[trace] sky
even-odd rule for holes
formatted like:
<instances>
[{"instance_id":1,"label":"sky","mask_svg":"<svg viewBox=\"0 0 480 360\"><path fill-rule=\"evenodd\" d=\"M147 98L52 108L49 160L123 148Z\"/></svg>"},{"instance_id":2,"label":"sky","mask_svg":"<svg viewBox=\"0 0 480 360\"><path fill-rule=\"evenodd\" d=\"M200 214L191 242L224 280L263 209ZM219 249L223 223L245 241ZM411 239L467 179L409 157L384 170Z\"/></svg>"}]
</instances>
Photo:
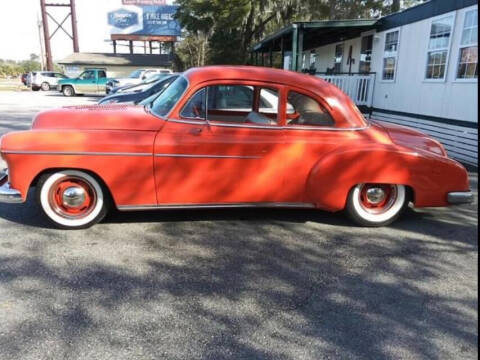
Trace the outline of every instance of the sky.
<instances>
[{"instance_id":1,"label":"sky","mask_svg":"<svg viewBox=\"0 0 480 360\"><path fill-rule=\"evenodd\" d=\"M37 19L41 19L40 6L40 0L0 0L0 59L24 60L29 59L31 53L40 54L40 45ZM122 0L76 0L77 21L80 52L114 52L110 42L106 41L110 39L109 28L107 22L107 12L122 7ZM69 55L73 52L73 45L71 39L60 29L51 39L52 55L54 61L62 59ZM69 8L48 8L51 13L57 21L61 22L68 13ZM70 18L63 24L67 31L71 32ZM56 27L55 23L49 19L49 28L52 33ZM69 3L64 0L47 0L47 3Z\"/></svg>"}]
</instances>

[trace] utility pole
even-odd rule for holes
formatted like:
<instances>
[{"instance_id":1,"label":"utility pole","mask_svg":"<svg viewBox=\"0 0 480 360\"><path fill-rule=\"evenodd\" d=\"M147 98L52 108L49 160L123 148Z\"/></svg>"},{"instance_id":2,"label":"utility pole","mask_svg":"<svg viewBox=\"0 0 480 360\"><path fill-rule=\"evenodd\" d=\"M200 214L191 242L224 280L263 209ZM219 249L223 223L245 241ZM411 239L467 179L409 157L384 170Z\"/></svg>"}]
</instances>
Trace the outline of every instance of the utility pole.
<instances>
[{"instance_id":1,"label":"utility pole","mask_svg":"<svg viewBox=\"0 0 480 360\"><path fill-rule=\"evenodd\" d=\"M51 44L50 40L60 28L66 35L72 39L74 52L79 52L78 37L76 14L75 5L75 0L69 0L69 3L49 3L47 4L45 0L40 0L40 2L42 17L46 58L46 62L47 70L53 71L53 64L51 48ZM69 7L70 11L61 22L58 21L47 11L47 7ZM48 24L48 18L50 18L57 26L55 30L50 35ZM71 34L62 26L69 17L71 18Z\"/></svg>"},{"instance_id":2,"label":"utility pole","mask_svg":"<svg viewBox=\"0 0 480 360\"><path fill-rule=\"evenodd\" d=\"M42 33L41 35L42 29L42 23L39 19L38 14L37 12L37 22L39 39L40 51L40 58L41 70L43 71L45 68L45 61L43 44L42 37Z\"/></svg>"}]
</instances>

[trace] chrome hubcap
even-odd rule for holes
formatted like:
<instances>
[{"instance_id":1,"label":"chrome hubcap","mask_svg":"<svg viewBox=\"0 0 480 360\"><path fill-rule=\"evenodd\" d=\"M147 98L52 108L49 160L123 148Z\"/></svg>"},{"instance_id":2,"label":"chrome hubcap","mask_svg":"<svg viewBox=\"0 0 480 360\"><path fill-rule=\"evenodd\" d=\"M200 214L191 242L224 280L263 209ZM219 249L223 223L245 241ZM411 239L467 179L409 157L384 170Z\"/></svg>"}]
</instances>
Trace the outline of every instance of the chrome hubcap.
<instances>
[{"instance_id":1,"label":"chrome hubcap","mask_svg":"<svg viewBox=\"0 0 480 360\"><path fill-rule=\"evenodd\" d=\"M62 197L63 205L67 207L73 208L77 208L82 206L85 203L86 199L86 194L85 189L79 186L71 186L73 187L69 187L63 192Z\"/></svg>"},{"instance_id":2,"label":"chrome hubcap","mask_svg":"<svg viewBox=\"0 0 480 360\"><path fill-rule=\"evenodd\" d=\"M377 187L373 188L369 188L366 192L366 197L368 202L375 205L380 203L385 200L386 195L385 191L381 188Z\"/></svg>"}]
</instances>

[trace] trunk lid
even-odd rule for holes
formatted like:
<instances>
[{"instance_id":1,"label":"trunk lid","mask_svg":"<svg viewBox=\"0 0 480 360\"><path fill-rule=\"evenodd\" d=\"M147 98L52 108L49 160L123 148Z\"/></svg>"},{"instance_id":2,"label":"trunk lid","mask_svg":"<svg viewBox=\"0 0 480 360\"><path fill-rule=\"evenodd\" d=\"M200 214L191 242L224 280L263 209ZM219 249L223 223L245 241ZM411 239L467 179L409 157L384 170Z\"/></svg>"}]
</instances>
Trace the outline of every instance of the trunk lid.
<instances>
[{"instance_id":1,"label":"trunk lid","mask_svg":"<svg viewBox=\"0 0 480 360\"><path fill-rule=\"evenodd\" d=\"M403 126L379 121L372 121L376 124L382 127L388 134L394 143L413 149L419 149L431 152L441 156L448 156L443 146L440 142L425 134L417 130Z\"/></svg>"}]
</instances>

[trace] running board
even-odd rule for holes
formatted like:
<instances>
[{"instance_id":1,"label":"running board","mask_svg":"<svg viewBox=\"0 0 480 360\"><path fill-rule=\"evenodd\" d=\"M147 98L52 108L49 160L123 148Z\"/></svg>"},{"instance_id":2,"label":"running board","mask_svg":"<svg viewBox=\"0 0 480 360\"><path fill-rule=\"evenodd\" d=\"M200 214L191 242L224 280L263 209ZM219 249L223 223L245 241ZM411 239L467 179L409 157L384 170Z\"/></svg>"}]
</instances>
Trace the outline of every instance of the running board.
<instances>
[{"instance_id":1,"label":"running board","mask_svg":"<svg viewBox=\"0 0 480 360\"><path fill-rule=\"evenodd\" d=\"M260 202L256 203L230 203L208 204L177 204L155 205L121 205L116 208L121 211L153 210L158 210L162 209L166 210L185 209L204 209L227 208L315 208L315 205L310 203L298 203L264 202Z\"/></svg>"}]
</instances>

